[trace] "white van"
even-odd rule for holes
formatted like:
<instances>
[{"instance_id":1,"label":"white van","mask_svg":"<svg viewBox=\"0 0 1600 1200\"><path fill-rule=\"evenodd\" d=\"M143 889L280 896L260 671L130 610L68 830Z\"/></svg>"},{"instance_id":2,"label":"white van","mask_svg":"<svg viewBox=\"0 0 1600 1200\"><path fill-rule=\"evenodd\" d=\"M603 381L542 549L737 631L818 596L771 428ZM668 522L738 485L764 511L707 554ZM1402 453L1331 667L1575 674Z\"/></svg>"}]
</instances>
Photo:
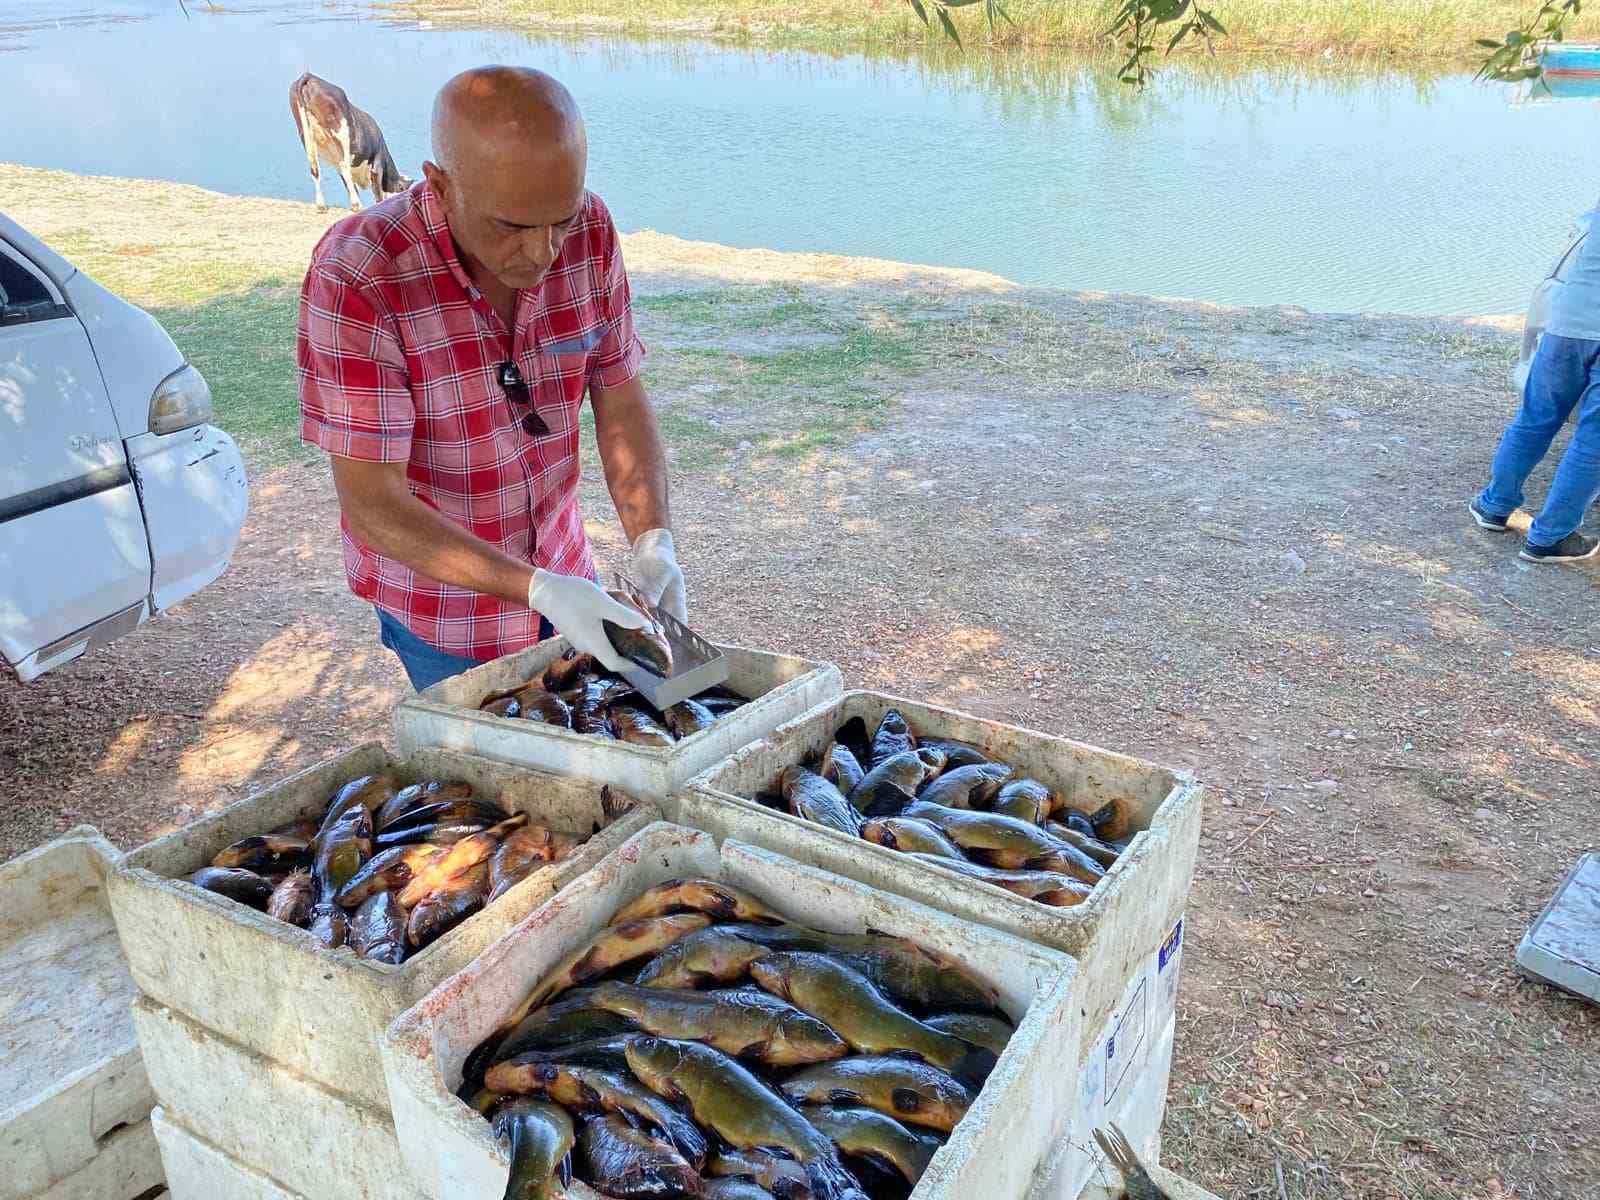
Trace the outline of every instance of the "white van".
<instances>
[{"instance_id":1,"label":"white van","mask_svg":"<svg viewBox=\"0 0 1600 1200\"><path fill-rule=\"evenodd\" d=\"M209 387L152 317L102 288L0 213L0 656L25 683L127 632L208 584L223 572L238 541L247 506L247 484L241 456L229 436L209 424L212 408Z\"/></svg>"}]
</instances>

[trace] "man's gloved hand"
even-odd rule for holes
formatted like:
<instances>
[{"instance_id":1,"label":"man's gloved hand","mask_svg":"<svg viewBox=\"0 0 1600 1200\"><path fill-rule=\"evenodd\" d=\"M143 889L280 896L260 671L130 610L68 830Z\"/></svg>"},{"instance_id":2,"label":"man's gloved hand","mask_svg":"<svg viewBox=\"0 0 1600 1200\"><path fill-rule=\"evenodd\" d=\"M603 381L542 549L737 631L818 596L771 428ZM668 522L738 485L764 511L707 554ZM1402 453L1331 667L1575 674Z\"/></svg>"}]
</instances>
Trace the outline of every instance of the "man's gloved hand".
<instances>
[{"instance_id":1,"label":"man's gloved hand","mask_svg":"<svg viewBox=\"0 0 1600 1200\"><path fill-rule=\"evenodd\" d=\"M658 528L643 533L633 542L630 578L640 588L644 599L686 624L686 598L683 574L676 560L674 543L670 529Z\"/></svg>"},{"instance_id":2,"label":"man's gloved hand","mask_svg":"<svg viewBox=\"0 0 1600 1200\"><path fill-rule=\"evenodd\" d=\"M602 626L603 619L625 629L644 628L648 619L635 608L619 603L588 578L558 574L536 568L529 586L528 606L538 612L581 653L589 653L606 669L619 672L633 665L615 651Z\"/></svg>"}]
</instances>

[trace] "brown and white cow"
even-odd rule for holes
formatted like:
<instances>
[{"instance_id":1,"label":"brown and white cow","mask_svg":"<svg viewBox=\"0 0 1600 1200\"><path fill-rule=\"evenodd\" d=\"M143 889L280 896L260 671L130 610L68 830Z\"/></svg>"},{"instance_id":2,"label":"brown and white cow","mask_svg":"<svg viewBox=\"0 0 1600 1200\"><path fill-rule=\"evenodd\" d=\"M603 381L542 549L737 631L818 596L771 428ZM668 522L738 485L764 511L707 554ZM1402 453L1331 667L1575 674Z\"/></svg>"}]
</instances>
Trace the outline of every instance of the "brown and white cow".
<instances>
[{"instance_id":1,"label":"brown and white cow","mask_svg":"<svg viewBox=\"0 0 1600 1200\"><path fill-rule=\"evenodd\" d=\"M375 203L409 188L413 181L399 172L375 120L369 114L352 104L342 88L308 72L290 86L290 105L315 186L315 198L319 212L327 209L320 178L319 159L325 159L336 169L346 188L352 212L363 208L357 187L369 189Z\"/></svg>"}]
</instances>

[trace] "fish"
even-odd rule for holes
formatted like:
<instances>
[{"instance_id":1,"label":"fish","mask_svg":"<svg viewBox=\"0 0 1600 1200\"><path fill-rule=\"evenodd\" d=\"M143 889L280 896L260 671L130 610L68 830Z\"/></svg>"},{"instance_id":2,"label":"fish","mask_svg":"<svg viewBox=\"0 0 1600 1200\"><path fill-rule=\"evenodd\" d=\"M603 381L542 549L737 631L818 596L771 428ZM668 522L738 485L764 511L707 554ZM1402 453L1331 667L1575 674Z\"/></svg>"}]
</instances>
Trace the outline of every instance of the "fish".
<instances>
[{"instance_id":1,"label":"fish","mask_svg":"<svg viewBox=\"0 0 1600 1200\"><path fill-rule=\"evenodd\" d=\"M859 836L860 815L838 789L820 776L801 766L790 766L783 770L780 781L781 790L792 812L814 822L854 836Z\"/></svg>"},{"instance_id":2,"label":"fish","mask_svg":"<svg viewBox=\"0 0 1600 1200\"><path fill-rule=\"evenodd\" d=\"M428 945L482 908L487 900L489 885L489 863L481 861L446 880L433 889L410 910L405 927L406 939L411 946L419 949Z\"/></svg>"},{"instance_id":3,"label":"fish","mask_svg":"<svg viewBox=\"0 0 1600 1200\"><path fill-rule=\"evenodd\" d=\"M431 859L413 871L413 876L398 895L401 905L409 910L447 879L488 859L507 836L527 823L527 814L520 813L487 829L475 832L457 841L442 854Z\"/></svg>"},{"instance_id":4,"label":"fish","mask_svg":"<svg viewBox=\"0 0 1600 1200\"><path fill-rule=\"evenodd\" d=\"M919 748L935 749L946 755L946 771L969 765L983 765L993 761L983 750L969 743L950 739L919 739Z\"/></svg>"},{"instance_id":5,"label":"fish","mask_svg":"<svg viewBox=\"0 0 1600 1200\"><path fill-rule=\"evenodd\" d=\"M277 834L249 836L233 843L217 854L212 861L212 866L219 868L245 868L261 873L277 873L310 865L309 840L294 836Z\"/></svg>"},{"instance_id":6,"label":"fish","mask_svg":"<svg viewBox=\"0 0 1600 1200\"><path fill-rule=\"evenodd\" d=\"M1169 1194L1154 1181L1138 1158L1127 1138L1114 1123L1103 1129L1093 1129L1093 1137L1107 1158L1123 1176L1126 1200L1170 1200Z\"/></svg>"},{"instance_id":7,"label":"fish","mask_svg":"<svg viewBox=\"0 0 1600 1200\"><path fill-rule=\"evenodd\" d=\"M508 1057L500 1058L476 1074L479 1082L490 1068L501 1063L527 1064L542 1063L594 1067L615 1071L627 1072L625 1049L631 1033L631 1023L610 1013L599 1014L630 1031L603 1037L598 1037L566 1043L549 1049L525 1049ZM464 1070L464 1079L473 1079L473 1073Z\"/></svg>"},{"instance_id":8,"label":"fish","mask_svg":"<svg viewBox=\"0 0 1600 1200\"><path fill-rule=\"evenodd\" d=\"M407 955L407 916L392 892L380 891L370 896L349 920L347 941L358 956L373 961L395 964L402 962Z\"/></svg>"},{"instance_id":9,"label":"fish","mask_svg":"<svg viewBox=\"0 0 1600 1200\"><path fill-rule=\"evenodd\" d=\"M989 811L1044 826L1049 814L1055 807L1056 799L1051 790L1034 779L1010 779L1003 784L989 805Z\"/></svg>"},{"instance_id":10,"label":"fish","mask_svg":"<svg viewBox=\"0 0 1600 1200\"><path fill-rule=\"evenodd\" d=\"M1097 881L1104 873L1103 869L1076 849L1033 824L1001 815L953 809L919 800L900 814L928 820L971 857L990 865L1014 869L1025 866L1037 870L1055 870L1090 883Z\"/></svg>"},{"instance_id":11,"label":"fish","mask_svg":"<svg viewBox=\"0 0 1600 1200\"><path fill-rule=\"evenodd\" d=\"M933 825L918 818L871 818L862 825L861 836L867 841L904 852L956 859L964 859L963 853Z\"/></svg>"},{"instance_id":12,"label":"fish","mask_svg":"<svg viewBox=\"0 0 1600 1200\"><path fill-rule=\"evenodd\" d=\"M447 783L440 781L425 781L412 784L402 788L374 814L375 828L380 832L414 809L423 805L441 801L467 798L473 794L471 787L465 783Z\"/></svg>"},{"instance_id":13,"label":"fish","mask_svg":"<svg viewBox=\"0 0 1600 1200\"><path fill-rule=\"evenodd\" d=\"M813 952L779 952L764 957L751 964L751 975L759 986L822 1022L859 1054L910 1053L955 1075L959 1079L980 1086L996 1064L993 1053L931 1028L899 1008L862 974L826 955Z\"/></svg>"},{"instance_id":14,"label":"fish","mask_svg":"<svg viewBox=\"0 0 1600 1200\"><path fill-rule=\"evenodd\" d=\"M1083 851L1068 843L1060 842L1047 853L1027 860L1023 865L1030 870L1054 872L1068 876L1092 888L1105 874L1105 868ZM983 857L992 857L993 852L984 852Z\"/></svg>"},{"instance_id":15,"label":"fish","mask_svg":"<svg viewBox=\"0 0 1600 1200\"><path fill-rule=\"evenodd\" d=\"M709 728L717 720L717 716L704 705L691 698L669 707L662 714L668 729L675 738L684 739Z\"/></svg>"},{"instance_id":16,"label":"fish","mask_svg":"<svg viewBox=\"0 0 1600 1200\"><path fill-rule=\"evenodd\" d=\"M313 903L313 882L307 870L296 870L288 875L273 888L266 910L268 914L276 919L295 926L305 926L310 922Z\"/></svg>"},{"instance_id":17,"label":"fish","mask_svg":"<svg viewBox=\"0 0 1600 1200\"><path fill-rule=\"evenodd\" d=\"M924 1024L961 1039L973 1045L985 1047L998 1057L1004 1050L1015 1031L1009 1022L999 1017L969 1013L949 1013L925 1018Z\"/></svg>"},{"instance_id":18,"label":"fish","mask_svg":"<svg viewBox=\"0 0 1600 1200\"><path fill-rule=\"evenodd\" d=\"M865 775L865 769L849 748L835 740L824 751L817 771L847 796L859 785Z\"/></svg>"},{"instance_id":19,"label":"fish","mask_svg":"<svg viewBox=\"0 0 1600 1200\"><path fill-rule=\"evenodd\" d=\"M805 1168L796 1160L756 1149L729 1149L710 1157L705 1167L705 1175L716 1178L737 1178L749 1180L767 1194L782 1200L809 1200L812 1194L809 1176Z\"/></svg>"},{"instance_id":20,"label":"fish","mask_svg":"<svg viewBox=\"0 0 1600 1200\"><path fill-rule=\"evenodd\" d=\"M659 748L669 748L677 741L670 732L653 717L639 708L626 704L615 704L609 708L608 715L618 739L633 744Z\"/></svg>"},{"instance_id":21,"label":"fish","mask_svg":"<svg viewBox=\"0 0 1600 1200\"><path fill-rule=\"evenodd\" d=\"M561 728L571 728L573 720L572 711L569 705L558 696L548 692L528 690L518 695L519 710L515 715L520 719L540 722Z\"/></svg>"},{"instance_id":22,"label":"fish","mask_svg":"<svg viewBox=\"0 0 1600 1200\"><path fill-rule=\"evenodd\" d=\"M1093 825L1089 821L1087 814L1069 807L1058 807L1053 815L1056 819L1054 823L1063 824L1067 827L1084 836L1092 837L1096 836Z\"/></svg>"},{"instance_id":23,"label":"fish","mask_svg":"<svg viewBox=\"0 0 1600 1200\"><path fill-rule=\"evenodd\" d=\"M635 979L635 985L648 988L696 989L712 985L733 983L745 975L750 964L770 951L765 947L742 937L727 927L712 926L679 939L646 964Z\"/></svg>"},{"instance_id":24,"label":"fish","mask_svg":"<svg viewBox=\"0 0 1600 1200\"><path fill-rule=\"evenodd\" d=\"M722 927L745 939L775 950L804 950L824 952L856 970L899 1004L932 1011L960 1010L990 1012L996 1007L997 991L960 964L911 941L872 933L857 935L825 933L796 926L729 925Z\"/></svg>"},{"instance_id":25,"label":"fish","mask_svg":"<svg viewBox=\"0 0 1600 1200\"><path fill-rule=\"evenodd\" d=\"M316 839L312 873L315 890L315 902L319 909L333 907L334 897L371 856L373 850L372 819L370 812L361 803L357 803L332 825L324 827Z\"/></svg>"},{"instance_id":26,"label":"fish","mask_svg":"<svg viewBox=\"0 0 1600 1200\"><path fill-rule=\"evenodd\" d=\"M611 981L591 989L591 1006L626 1017L638 1028L655 1036L698 1041L734 1057L752 1058L772 1066L791 1066L826 1061L844 1056L850 1047L828 1024L775 996L751 988L694 992L644 988Z\"/></svg>"},{"instance_id":27,"label":"fish","mask_svg":"<svg viewBox=\"0 0 1600 1200\"><path fill-rule=\"evenodd\" d=\"M872 738L870 754L870 760L866 764L869 772L883 761L898 754L914 751L917 745L917 741L904 717L896 710L891 708L886 710Z\"/></svg>"},{"instance_id":28,"label":"fish","mask_svg":"<svg viewBox=\"0 0 1600 1200\"><path fill-rule=\"evenodd\" d=\"M1095 837L1083 834L1076 829L1057 821L1045 821L1045 827L1048 832L1080 850L1101 866L1108 868L1115 864L1121 853L1117 849Z\"/></svg>"},{"instance_id":29,"label":"fish","mask_svg":"<svg viewBox=\"0 0 1600 1200\"><path fill-rule=\"evenodd\" d=\"M590 1007L585 989L571 993L558 1002L529 1012L514 1024L508 1025L503 1036L497 1033L484 1040L468 1057L463 1067L464 1078L481 1078L493 1062L505 1060L524 1054L540 1053L586 1042L605 1039L632 1032L633 1024L627 1018Z\"/></svg>"},{"instance_id":30,"label":"fish","mask_svg":"<svg viewBox=\"0 0 1600 1200\"><path fill-rule=\"evenodd\" d=\"M867 772L849 795L852 804L860 811L870 813L869 801L883 785L891 785L899 790L914 794L932 774L929 765L913 751L907 751L881 760Z\"/></svg>"},{"instance_id":31,"label":"fish","mask_svg":"<svg viewBox=\"0 0 1600 1200\"><path fill-rule=\"evenodd\" d=\"M265 910L275 889L272 883L256 872L245 868L204 867L190 876L190 882L201 888L256 909Z\"/></svg>"},{"instance_id":32,"label":"fish","mask_svg":"<svg viewBox=\"0 0 1600 1200\"><path fill-rule=\"evenodd\" d=\"M667 1200L700 1194L700 1176L692 1165L670 1144L634 1127L622 1116L613 1113L585 1121L579 1135L579 1146L588 1167L588 1179L603 1195L620 1200Z\"/></svg>"},{"instance_id":33,"label":"fish","mask_svg":"<svg viewBox=\"0 0 1600 1200\"><path fill-rule=\"evenodd\" d=\"M563 655L548 666L543 674L541 681L546 690L553 693L568 690L580 676L592 674L599 668L592 655L569 648Z\"/></svg>"},{"instance_id":34,"label":"fish","mask_svg":"<svg viewBox=\"0 0 1600 1200\"><path fill-rule=\"evenodd\" d=\"M376 847L381 850L403 845L421 845L450 846L473 834L482 832L489 828L492 822L480 818L472 820L439 822L423 825L392 828L378 835L375 840Z\"/></svg>"},{"instance_id":35,"label":"fish","mask_svg":"<svg viewBox=\"0 0 1600 1200\"><path fill-rule=\"evenodd\" d=\"M554 861L573 845L581 844L583 839L555 832L541 826L529 824L512 832L494 851L491 857L490 886L490 900L496 899L540 867Z\"/></svg>"},{"instance_id":36,"label":"fish","mask_svg":"<svg viewBox=\"0 0 1600 1200\"><path fill-rule=\"evenodd\" d=\"M532 992L516 1016L516 1022L563 991L592 981L629 962L658 953L681 937L710 925L712 919L698 912L632 921L604 928L584 946L569 956L547 980Z\"/></svg>"},{"instance_id":37,"label":"fish","mask_svg":"<svg viewBox=\"0 0 1600 1200\"><path fill-rule=\"evenodd\" d=\"M640 1081L667 1100L686 1103L698 1126L716 1134L729 1148L785 1151L806 1168L815 1200L866 1200L865 1195L839 1161L831 1142L739 1063L718 1051L697 1043L646 1036L633 1039L626 1050L630 1069Z\"/></svg>"},{"instance_id":38,"label":"fish","mask_svg":"<svg viewBox=\"0 0 1600 1200\"><path fill-rule=\"evenodd\" d=\"M943 1142L935 1136L911 1130L893 1117L870 1108L839 1106L805 1106L799 1111L811 1124L831 1139L842 1155L869 1159L893 1174L897 1174L915 1187Z\"/></svg>"},{"instance_id":39,"label":"fish","mask_svg":"<svg viewBox=\"0 0 1600 1200\"><path fill-rule=\"evenodd\" d=\"M572 1110L616 1113L659 1130L696 1170L705 1162L709 1146L701 1130L684 1114L634 1078L625 1068L620 1071L564 1063L536 1062L521 1058L494 1064L485 1075L484 1086L497 1092L538 1095Z\"/></svg>"},{"instance_id":40,"label":"fish","mask_svg":"<svg viewBox=\"0 0 1600 1200\"><path fill-rule=\"evenodd\" d=\"M693 699L718 719L744 706L746 701L710 695L705 692Z\"/></svg>"},{"instance_id":41,"label":"fish","mask_svg":"<svg viewBox=\"0 0 1600 1200\"><path fill-rule=\"evenodd\" d=\"M570 1155L576 1140L571 1117L559 1106L543 1101L519 1097L498 1105L493 1120L495 1136L510 1143L510 1169L504 1200L551 1200L564 1194L572 1177Z\"/></svg>"},{"instance_id":42,"label":"fish","mask_svg":"<svg viewBox=\"0 0 1600 1200\"><path fill-rule=\"evenodd\" d=\"M846 721L835 731L834 740L845 746L865 769L871 765L872 747L872 739L863 718L856 716Z\"/></svg>"},{"instance_id":43,"label":"fish","mask_svg":"<svg viewBox=\"0 0 1600 1200\"><path fill-rule=\"evenodd\" d=\"M475 822L487 826L506 820L513 814L495 802L476 796L468 796L425 803L410 810L385 827L382 833L391 833L427 825Z\"/></svg>"},{"instance_id":44,"label":"fish","mask_svg":"<svg viewBox=\"0 0 1600 1200\"><path fill-rule=\"evenodd\" d=\"M673 657L671 647L663 628L624 594L615 590L608 592L613 599L639 613L645 618L645 625L637 629L625 629L608 620L602 620L602 629L615 652L646 671L663 678L670 677L673 669Z\"/></svg>"},{"instance_id":45,"label":"fish","mask_svg":"<svg viewBox=\"0 0 1600 1200\"><path fill-rule=\"evenodd\" d=\"M1027 869L1010 870L988 866L965 859L949 859L939 856L913 854L912 857L936 866L942 866L966 876L1001 888L1014 894L1054 907L1071 907L1088 898L1093 888L1073 877L1059 872Z\"/></svg>"},{"instance_id":46,"label":"fish","mask_svg":"<svg viewBox=\"0 0 1600 1200\"><path fill-rule=\"evenodd\" d=\"M325 948L334 949L346 944L348 933L348 917L344 911L331 905L314 905L308 930Z\"/></svg>"},{"instance_id":47,"label":"fish","mask_svg":"<svg viewBox=\"0 0 1600 1200\"><path fill-rule=\"evenodd\" d=\"M960 767L943 773L917 795L924 802L957 809L981 808L989 804L1012 774L1011 767L993 763Z\"/></svg>"},{"instance_id":48,"label":"fish","mask_svg":"<svg viewBox=\"0 0 1600 1200\"><path fill-rule=\"evenodd\" d=\"M611 681L590 678L575 690L564 693L561 698L568 704L571 715L571 729L577 733L613 737L607 713L607 705L616 689Z\"/></svg>"},{"instance_id":49,"label":"fish","mask_svg":"<svg viewBox=\"0 0 1600 1200\"><path fill-rule=\"evenodd\" d=\"M723 1178L701 1178L700 1200L780 1200L767 1190L747 1178L739 1177ZM804 1197L786 1197L781 1200L809 1200L810 1193L808 1184Z\"/></svg>"},{"instance_id":50,"label":"fish","mask_svg":"<svg viewBox=\"0 0 1600 1200\"><path fill-rule=\"evenodd\" d=\"M868 1056L848 1058L808 1067L786 1078L779 1089L794 1104L829 1104L862 1105L884 1113L904 1122L948 1133L953 1130L972 1102L974 1094L944 1071L913 1058L896 1056Z\"/></svg>"},{"instance_id":51,"label":"fish","mask_svg":"<svg viewBox=\"0 0 1600 1200\"><path fill-rule=\"evenodd\" d=\"M1057 815L1068 814L1068 823L1072 823L1069 814L1078 813L1088 822L1089 830L1083 831L1107 843L1129 840L1137 831L1135 807L1129 799L1117 798L1107 801L1098 808L1092 811L1084 810L1071 798L1064 798L1056 811Z\"/></svg>"},{"instance_id":52,"label":"fish","mask_svg":"<svg viewBox=\"0 0 1600 1200\"><path fill-rule=\"evenodd\" d=\"M615 925L629 921L684 912L700 912L719 920L782 925L784 919L779 913L745 891L717 881L701 879L674 879L651 887L616 913L609 924Z\"/></svg>"},{"instance_id":53,"label":"fish","mask_svg":"<svg viewBox=\"0 0 1600 1200\"><path fill-rule=\"evenodd\" d=\"M355 909L373 895L385 891L397 891L404 888L418 870L446 852L444 847L424 844L391 847L376 854L360 867L335 894L333 902L344 909Z\"/></svg>"},{"instance_id":54,"label":"fish","mask_svg":"<svg viewBox=\"0 0 1600 1200\"><path fill-rule=\"evenodd\" d=\"M384 773L359 777L343 785L333 797L320 823L319 835L327 831L353 807L358 805L373 815L397 794L397 786L393 778Z\"/></svg>"},{"instance_id":55,"label":"fish","mask_svg":"<svg viewBox=\"0 0 1600 1200\"><path fill-rule=\"evenodd\" d=\"M479 710L493 716L511 719L521 716L521 705L518 699L514 696L502 696L486 700L480 704Z\"/></svg>"}]
</instances>

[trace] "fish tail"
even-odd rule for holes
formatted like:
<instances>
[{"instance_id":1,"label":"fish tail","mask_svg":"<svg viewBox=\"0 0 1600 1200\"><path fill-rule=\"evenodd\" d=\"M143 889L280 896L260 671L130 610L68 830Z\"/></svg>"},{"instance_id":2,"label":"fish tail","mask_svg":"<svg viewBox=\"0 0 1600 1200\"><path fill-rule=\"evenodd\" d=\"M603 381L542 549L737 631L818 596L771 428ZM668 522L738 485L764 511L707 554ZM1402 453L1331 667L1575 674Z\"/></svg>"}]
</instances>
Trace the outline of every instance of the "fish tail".
<instances>
[{"instance_id":1,"label":"fish tail","mask_svg":"<svg viewBox=\"0 0 1600 1200\"><path fill-rule=\"evenodd\" d=\"M1114 1123L1103 1129L1094 1129L1093 1136L1109 1160L1114 1163L1125 1178L1130 1178L1141 1169L1138 1160L1125 1136Z\"/></svg>"}]
</instances>

